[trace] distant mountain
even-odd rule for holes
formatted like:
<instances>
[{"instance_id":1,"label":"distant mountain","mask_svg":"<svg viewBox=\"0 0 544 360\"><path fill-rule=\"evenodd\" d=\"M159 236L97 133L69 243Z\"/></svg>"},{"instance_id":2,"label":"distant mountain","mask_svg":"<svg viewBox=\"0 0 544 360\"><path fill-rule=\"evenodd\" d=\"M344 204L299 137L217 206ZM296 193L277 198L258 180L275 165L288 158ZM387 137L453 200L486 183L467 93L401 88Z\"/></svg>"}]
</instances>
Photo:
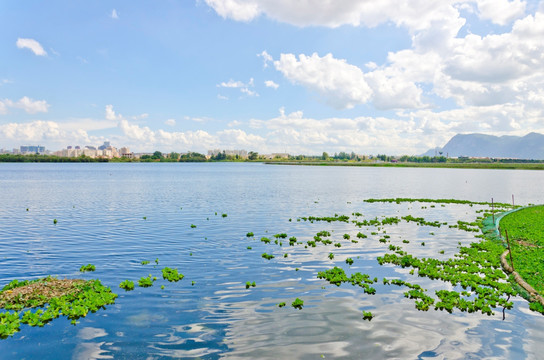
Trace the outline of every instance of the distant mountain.
<instances>
[{"instance_id":1,"label":"distant mountain","mask_svg":"<svg viewBox=\"0 0 544 360\"><path fill-rule=\"evenodd\" d=\"M532 132L522 137L514 136L496 136L480 134L458 134L451 138L449 142L442 148L432 149L422 155L434 156L440 152L445 156L454 157L464 156L473 157L514 158L519 159L533 159L544 160L544 135Z\"/></svg>"}]
</instances>

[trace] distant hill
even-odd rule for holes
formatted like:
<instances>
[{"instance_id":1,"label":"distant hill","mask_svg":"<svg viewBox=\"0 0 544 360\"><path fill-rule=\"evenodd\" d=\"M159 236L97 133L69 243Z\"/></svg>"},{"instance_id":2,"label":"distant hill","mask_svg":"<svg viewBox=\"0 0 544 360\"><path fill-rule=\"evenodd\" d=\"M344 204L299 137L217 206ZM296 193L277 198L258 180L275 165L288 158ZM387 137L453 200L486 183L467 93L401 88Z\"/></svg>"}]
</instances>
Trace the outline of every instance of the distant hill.
<instances>
[{"instance_id":1,"label":"distant hill","mask_svg":"<svg viewBox=\"0 0 544 360\"><path fill-rule=\"evenodd\" d=\"M544 135L532 132L522 137L514 136L496 136L480 134L458 134L451 138L447 144L442 148L428 150L424 155L433 156L441 151L443 156L456 157L463 156L476 157L510 158L544 160Z\"/></svg>"}]
</instances>

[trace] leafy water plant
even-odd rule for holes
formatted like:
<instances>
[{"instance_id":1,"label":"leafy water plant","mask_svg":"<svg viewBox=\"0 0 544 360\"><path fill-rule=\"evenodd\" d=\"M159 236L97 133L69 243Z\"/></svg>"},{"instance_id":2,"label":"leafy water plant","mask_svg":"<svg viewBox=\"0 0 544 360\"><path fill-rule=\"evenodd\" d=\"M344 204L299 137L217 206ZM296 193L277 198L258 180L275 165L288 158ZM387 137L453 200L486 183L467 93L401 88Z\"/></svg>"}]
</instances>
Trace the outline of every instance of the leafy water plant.
<instances>
[{"instance_id":1,"label":"leafy water plant","mask_svg":"<svg viewBox=\"0 0 544 360\"><path fill-rule=\"evenodd\" d=\"M262 256L262 258L264 258L268 260L270 260L274 258L275 256L271 254L263 253Z\"/></svg>"},{"instance_id":2,"label":"leafy water plant","mask_svg":"<svg viewBox=\"0 0 544 360\"><path fill-rule=\"evenodd\" d=\"M17 311L0 313L0 338L4 339L18 331L21 323L40 327L62 315L68 317L74 325L77 319L84 317L90 312L94 312L109 304L113 304L117 295L111 292L111 289L102 285L99 280L66 279L62 280L50 276L30 281L13 281L0 290L0 308ZM44 307L35 311L31 308ZM18 312L26 308L30 309L23 312Z\"/></svg>"},{"instance_id":3,"label":"leafy water plant","mask_svg":"<svg viewBox=\"0 0 544 360\"><path fill-rule=\"evenodd\" d=\"M197 226L193 224L191 224L190 227L192 228L196 228Z\"/></svg>"},{"instance_id":4,"label":"leafy water plant","mask_svg":"<svg viewBox=\"0 0 544 360\"><path fill-rule=\"evenodd\" d=\"M297 297L292 303L292 307L297 309L301 310L305 302Z\"/></svg>"},{"instance_id":5,"label":"leafy water plant","mask_svg":"<svg viewBox=\"0 0 544 360\"><path fill-rule=\"evenodd\" d=\"M346 233L346 234L343 235L343 239L349 240L350 239L350 235Z\"/></svg>"},{"instance_id":6,"label":"leafy water plant","mask_svg":"<svg viewBox=\"0 0 544 360\"><path fill-rule=\"evenodd\" d=\"M150 261L146 260L142 261L141 260L141 265L146 265L150 263Z\"/></svg>"},{"instance_id":7,"label":"leafy water plant","mask_svg":"<svg viewBox=\"0 0 544 360\"><path fill-rule=\"evenodd\" d=\"M353 260L352 258L347 258L345 261L348 265L352 265L354 261Z\"/></svg>"},{"instance_id":8,"label":"leafy water plant","mask_svg":"<svg viewBox=\"0 0 544 360\"><path fill-rule=\"evenodd\" d=\"M96 270L95 266L91 264L89 264L81 266L79 271L82 272L91 272Z\"/></svg>"},{"instance_id":9,"label":"leafy water plant","mask_svg":"<svg viewBox=\"0 0 544 360\"><path fill-rule=\"evenodd\" d=\"M254 233L252 232L248 232L246 235L246 237L254 237Z\"/></svg>"},{"instance_id":10,"label":"leafy water plant","mask_svg":"<svg viewBox=\"0 0 544 360\"><path fill-rule=\"evenodd\" d=\"M247 281L245 285L247 290L250 287L256 287L256 285L255 281L251 282Z\"/></svg>"},{"instance_id":11,"label":"leafy water plant","mask_svg":"<svg viewBox=\"0 0 544 360\"><path fill-rule=\"evenodd\" d=\"M286 303L284 302L280 302L277 306L281 308L286 306Z\"/></svg>"},{"instance_id":12,"label":"leafy water plant","mask_svg":"<svg viewBox=\"0 0 544 360\"><path fill-rule=\"evenodd\" d=\"M147 276L149 277L141 277L138 281L138 285L141 287L151 287L153 284L153 280L151 275Z\"/></svg>"},{"instance_id":13,"label":"leafy water plant","mask_svg":"<svg viewBox=\"0 0 544 360\"><path fill-rule=\"evenodd\" d=\"M123 280L119 285L119 287L125 290L125 291L129 291L134 290L135 286L133 281L129 280Z\"/></svg>"},{"instance_id":14,"label":"leafy water plant","mask_svg":"<svg viewBox=\"0 0 544 360\"><path fill-rule=\"evenodd\" d=\"M331 253L329 253L328 258L332 260L333 258L334 260L334 255L331 251Z\"/></svg>"},{"instance_id":15,"label":"leafy water plant","mask_svg":"<svg viewBox=\"0 0 544 360\"><path fill-rule=\"evenodd\" d=\"M366 320L371 321L373 317L373 314L369 311L365 311L361 312L363 313L363 319Z\"/></svg>"},{"instance_id":16,"label":"leafy water plant","mask_svg":"<svg viewBox=\"0 0 544 360\"><path fill-rule=\"evenodd\" d=\"M183 279L185 275L178 273L178 270L174 268L174 269L167 267L166 267L162 269L162 275L163 279L167 280L170 282L176 282Z\"/></svg>"},{"instance_id":17,"label":"leafy water plant","mask_svg":"<svg viewBox=\"0 0 544 360\"><path fill-rule=\"evenodd\" d=\"M53 222L55 225L56 225L58 221L56 220L58 219L54 219Z\"/></svg>"},{"instance_id":18,"label":"leafy water plant","mask_svg":"<svg viewBox=\"0 0 544 360\"><path fill-rule=\"evenodd\" d=\"M269 238L265 237L261 237L260 241L266 243L264 244L269 244L271 240Z\"/></svg>"},{"instance_id":19,"label":"leafy water plant","mask_svg":"<svg viewBox=\"0 0 544 360\"><path fill-rule=\"evenodd\" d=\"M224 218L226 218L228 215L225 213L223 213L222 216Z\"/></svg>"}]
</instances>

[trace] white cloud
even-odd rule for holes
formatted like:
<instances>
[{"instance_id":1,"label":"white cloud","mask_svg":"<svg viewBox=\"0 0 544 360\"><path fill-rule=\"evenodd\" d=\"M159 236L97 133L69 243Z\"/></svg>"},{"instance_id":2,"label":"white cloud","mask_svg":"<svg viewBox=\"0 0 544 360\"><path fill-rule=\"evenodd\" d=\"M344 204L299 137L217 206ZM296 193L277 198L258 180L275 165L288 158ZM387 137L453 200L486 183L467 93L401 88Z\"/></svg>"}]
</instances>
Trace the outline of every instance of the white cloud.
<instances>
[{"instance_id":1,"label":"white cloud","mask_svg":"<svg viewBox=\"0 0 544 360\"><path fill-rule=\"evenodd\" d=\"M166 125L171 126L175 126L176 124L176 120L174 119L167 119L165 122Z\"/></svg>"},{"instance_id":2,"label":"white cloud","mask_svg":"<svg viewBox=\"0 0 544 360\"><path fill-rule=\"evenodd\" d=\"M219 94L218 93L217 98L220 100L227 100L230 99L226 96Z\"/></svg>"},{"instance_id":3,"label":"white cloud","mask_svg":"<svg viewBox=\"0 0 544 360\"><path fill-rule=\"evenodd\" d=\"M55 145L62 146L62 144L79 143L93 143L95 138L89 136L86 131L81 129L72 131L66 130L59 123L51 121L36 121L27 123L11 123L0 125L0 138L2 141L9 142L43 144L47 143L50 146Z\"/></svg>"},{"instance_id":4,"label":"white cloud","mask_svg":"<svg viewBox=\"0 0 544 360\"><path fill-rule=\"evenodd\" d=\"M106 105L105 110L105 118L108 120L113 121L117 121L122 119L123 118L121 114L116 114L114 110L113 109L113 105L109 104L110 105Z\"/></svg>"},{"instance_id":5,"label":"white cloud","mask_svg":"<svg viewBox=\"0 0 544 360\"><path fill-rule=\"evenodd\" d=\"M519 0L477 0L480 18L492 21L494 24L505 25L510 23L514 20L521 18L525 14L526 2Z\"/></svg>"},{"instance_id":6,"label":"white cloud","mask_svg":"<svg viewBox=\"0 0 544 360\"><path fill-rule=\"evenodd\" d=\"M348 64L344 59L335 59L330 53L322 57L315 53L310 56L302 54L298 58L293 54L281 54L280 59L274 62L274 67L288 79L296 84L300 84L308 88L321 94L326 102L336 108L352 108L356 105L366 103L370 99L372 92L365 79L364 74L358 67Z\"/></svg>"},{"instance_id":7,"label":"white cloud","mask_svg":"<svg viewBox=\"0 0 544 360\"><path fill-rule=\"evenodd\" d=\"M345 25L374 27L386 23L391 22L399 26L406 26L412 31L428 28L432 22L442 22L446 17L455 16L457 10L451 5L462 1L445 0L441 1L413 0L409 1L387 0L378 1L358 0L339 0L333 1L311 0L300 1L284 0L206 0L207 4L211 7L222 17L240 21L251 21L263 13L275 20L299 26L324 26L333 28Z\"/></svg>"},{"instance_id":8,"label":"white cloud","mask_svg":"<svg viewBox=\"0 0 544 360\"><path fill-rule=\"evenodd\" d=\"M113 19L119 19L118 13L117 13L116 9L113 9L110 16Z\"/></svg>"},{"instance_id":9,"label":"white cloud","mask_svg":"<svg viewBox=\"0 0 544 360\"><path fill-rule=\"evenodd\" d=\"M249 89L250 87L254 87L254 79L250 78L249 82L245 83L241 81L235 81L231 79L227 82L221 82L220 84L216 85L217 87L224 88L239 89L241 93L245 94L248 96L259 96L259 94L258 93L254 91ZM227 100L229 98L223 97L225 96L218 95L218 98L223 100Z\"/></svg>"},{"instance_id":10,"label":"white cloud","mask_svg":"<svg viewBox=\"0 0 544 360\"><path fill-rule=\"evenodd\" d=\"M269 54L264 50L259 54L257 54L258 57L262 57L263 59L263 67L266 68L268 67L268 63L273 61L273 59L271 55Z\"/></svg>"},{"instance_id":11,"label":"white cloud","mask_svg":"<svg viewBox=\"0 0 544 360\"><path fill-rule=\"evenodd\" d=\"M6 114L8 107L22 109L29 114L33 114L41 112L47 112L50 105L44 100L34 100L26 96L15 102L8 99L0 100L0 114Z\"/></svg>"},{"instance_id":12,"label":"white cloud","mask_svg":"<svg viewBox=\"0 0 544 360\"><path fill-rule=\"evenodd\" d=\"M33 39L27 38L18 38L16 44L17 47L21 49L26 48L32 51L35 55L40 56L46 56L47 52L43 49L42 45L37 41Z\"/></svg>"},{"instance_id":13,"label":"white cloud","mask_svg":"<svg viewBox=\"0 0 544 360\"><path fill-rule=\"evenodd\" d=\"M279 87L279 85L273 81L271 80L267 80L264 82L266 87L269 87L274 89L278 89Z\"/></svg>"}]
</instances>

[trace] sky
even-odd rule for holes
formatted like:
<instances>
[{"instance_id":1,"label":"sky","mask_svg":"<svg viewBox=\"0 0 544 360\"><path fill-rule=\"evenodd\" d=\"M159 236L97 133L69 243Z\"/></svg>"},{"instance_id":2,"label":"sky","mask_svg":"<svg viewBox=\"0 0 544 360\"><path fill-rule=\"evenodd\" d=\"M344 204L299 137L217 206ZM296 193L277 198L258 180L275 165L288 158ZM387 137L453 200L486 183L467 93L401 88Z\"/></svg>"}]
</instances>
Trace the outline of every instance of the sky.
<instances>
[{"instance_id":1,"label":"sky","mask_svg":"<svg viewBox=\"0 0 544 360\"><path fill-rule=\"evenodd\" d=\"M379 0L223 0L27 1L0 1L0 148L9 150L24 145L41 145L52 151L72 146L100 145L107 140L117 147L128 146L134 152L206 152L210 149L243 149L263 154L278 152L315 155L345 151L361 154L415 155L443 145L458 132L521 136L531 132L544 132L544 0Z\"/></svg>"}]
</instances>

